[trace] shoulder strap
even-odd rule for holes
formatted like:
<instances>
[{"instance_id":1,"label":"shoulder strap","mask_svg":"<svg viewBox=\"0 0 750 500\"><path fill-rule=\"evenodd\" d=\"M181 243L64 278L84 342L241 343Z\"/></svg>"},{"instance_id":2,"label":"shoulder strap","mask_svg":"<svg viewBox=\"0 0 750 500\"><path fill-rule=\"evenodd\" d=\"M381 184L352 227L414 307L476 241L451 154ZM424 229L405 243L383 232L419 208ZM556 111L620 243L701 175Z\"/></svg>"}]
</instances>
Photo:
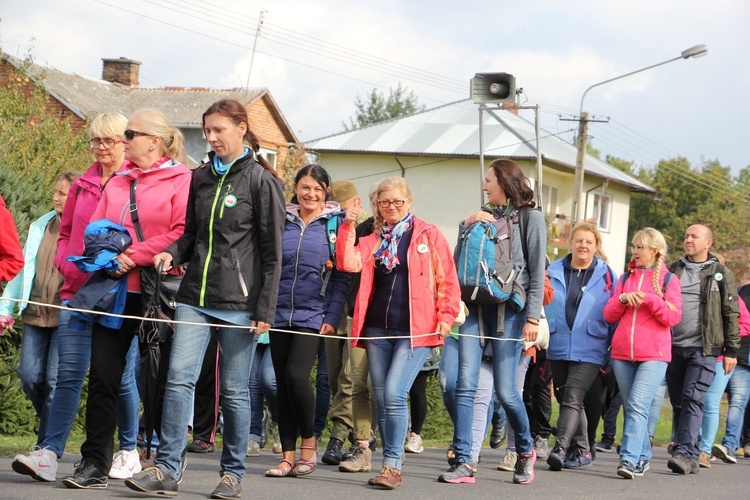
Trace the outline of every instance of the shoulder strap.
<instances>
[{"instance_id":1,"label":"shoulder strap","mask_svg":"<svg viewBox=\"0 0 750 500\"><path fill-rule=\"evenodd\" d=\"M144 237L142 231L138 216L136 198L136 184L137 180L130 183L130 205L129 209L130 211L131 217L137 237L140 242L144 241Z\"/></svg>"},{"instance_id":2,"label":"shoulder strap","mask_svg":"<svg viewBox=\"0 0 750 500\"><path fill-rule=\"evenodd\" d=\"M626 282L629 278L631 274L631 271L626 271L620 278L623 289Z\"/></svg>"},{"instance_id":3,"label":"shoulder strap","mask_svg":"<svg viewBox=\"0 0 750 500\"><path fill-rule=\"evenodd\" d=\"M252 166L250 184L251 182L251 194L256 214L258 213L261 183L262 174L264 169L261 165L256 162L254 162Z\"/></svg>"},{"instance_id":4,"label":"shoulder strap","mask_svg":"<svg viewBox=\"0 0 750 500\"><path fill-rule=\"evenodd\" d=\"M528 216L528 212L530 209L526 207L523 207L518 210L518 217L520 234L523 254L524 258L524 262L528 262L528 249L527 236Z\"/></svg>"}]
</instances>

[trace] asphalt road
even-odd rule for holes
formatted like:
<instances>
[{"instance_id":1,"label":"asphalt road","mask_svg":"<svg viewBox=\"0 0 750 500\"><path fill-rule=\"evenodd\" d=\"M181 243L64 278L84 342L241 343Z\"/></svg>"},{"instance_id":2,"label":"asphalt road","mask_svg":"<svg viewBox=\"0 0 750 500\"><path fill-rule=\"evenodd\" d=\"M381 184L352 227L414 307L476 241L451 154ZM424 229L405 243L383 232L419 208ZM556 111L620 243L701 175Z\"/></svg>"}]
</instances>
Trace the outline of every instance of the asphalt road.
<instances>
[{"instance_id":1,"label":"asphalt road","mask_svg":"<svg viewBox=\"0 0 750 500\"><path fill-rule=\"evenodd\" d=\"M344 499L363 499L383 496L416 499L496 498L506 496L516 499L596 498L619 499L652 498L667 499L720 498L733 499L750 498L750 459L740 458L735 466L715 461L711 469L701 469L700 474L683 476L672 473L666 466L668 456L664 447L655 448L651 468L644 477L626 481L615 474L618 458L614 453L599 453L593 468L585 471L550 472L543 460L536 462L536 481L526 486L512 484L512 473L495 470L503 455L502 450L484 449L475 485L437 483L437 476L447 468L443 449L426 449L422 455L407 454L404 469L403 485L392 491L377 490L367 485L367 480L378 472L350 474L338 472L338 468L320 464L314 473L304 478L265 478L264 471L278 464L278 456L264 449L260 458L246 458L248 469L243 482L243 498ZM111 480L105 490L73 490L65 488L59 480L72 472L74 463L81 456L69 455L61 460L56 483L43 483L15 473L11 468L12 458L0 457L0 499L166 498L136 493L126 488L121 481ZM208 498L218 481L220 451L206 455L190 454L185 477L179 488L179 498ZM382 456L379 450L373 456L378 465Z\"/></svg>"}]
</instances>

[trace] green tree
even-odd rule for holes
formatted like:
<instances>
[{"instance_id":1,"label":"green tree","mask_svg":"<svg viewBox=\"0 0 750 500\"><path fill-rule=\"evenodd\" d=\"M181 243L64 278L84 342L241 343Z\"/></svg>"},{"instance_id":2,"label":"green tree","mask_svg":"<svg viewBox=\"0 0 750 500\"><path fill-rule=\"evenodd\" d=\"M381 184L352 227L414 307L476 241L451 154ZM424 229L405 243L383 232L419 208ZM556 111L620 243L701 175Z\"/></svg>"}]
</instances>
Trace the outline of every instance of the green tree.
<instances>
[{"instance_id":1,"label":"green tree","mask_svg":"<svg viewBox=\"0 0 750 500\"><path fill-rule=\"evenodd\" d=\"M375 88L363 98L358 95L355 102L357 110L354 116L349 119L350 124L343 123L345 130L354 130L378 122L423 111L426 106L418 104L418 100L415 94L399 83L396 89L390 88L388 96Z\"/></svg>"}]
</instances>

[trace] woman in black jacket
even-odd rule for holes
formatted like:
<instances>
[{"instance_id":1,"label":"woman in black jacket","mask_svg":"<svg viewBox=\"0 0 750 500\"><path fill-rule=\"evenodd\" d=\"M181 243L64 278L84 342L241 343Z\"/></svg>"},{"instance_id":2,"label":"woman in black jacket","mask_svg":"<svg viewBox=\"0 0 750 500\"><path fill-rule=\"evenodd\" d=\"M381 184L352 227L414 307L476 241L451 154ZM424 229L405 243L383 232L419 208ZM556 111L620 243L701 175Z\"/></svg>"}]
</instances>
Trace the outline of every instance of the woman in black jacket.
<instances>
[{"instance_id":1,"label":"woman in black jacket","mask_svg":"<svg viewBox=\"0 0 750 500\"><path fill-rule=\"evenodd\" d=\"M250 418L248 377L258 334L267 331L274 320L280 275L281 245L285 220L285 209L282 187L277 175L263 158L256 156L259 146L258 140L250 130L246 110L237 100L222 100L209 107L203 116L203 131L213 150L208 163L196 170L190 189L184 235L164 252L154 258L155 265L163 260L165 273L174 265L190 262L177 296L176 319L197 324L177 324L173 341L164 405L160 445L155 465L125 483L130 488L141 492L175 494L181 474L181 455L187 443L187 428L191 415L195 385L212 328L208 324L223 324L219 329L221 394L224 420L223 435L224 447L221 459L221 481L211 496L218 498L239 498L249 435Z\"/></svg>"}]
</instances>

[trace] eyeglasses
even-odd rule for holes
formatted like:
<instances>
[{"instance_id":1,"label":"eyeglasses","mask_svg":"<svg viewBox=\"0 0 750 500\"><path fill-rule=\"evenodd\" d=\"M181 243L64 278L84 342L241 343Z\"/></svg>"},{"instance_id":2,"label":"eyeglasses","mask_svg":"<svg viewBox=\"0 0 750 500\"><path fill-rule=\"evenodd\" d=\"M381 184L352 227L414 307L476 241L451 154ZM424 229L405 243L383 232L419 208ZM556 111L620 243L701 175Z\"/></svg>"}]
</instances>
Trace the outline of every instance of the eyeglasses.
<instances>
[{"instance_id":1,"label":"eyeglasses","mask_svg":"<svg viewBox=\"0 0 750 500\"><path fill-rule=\"evenodd\" d=\"M120 140L108 139L103 139L97 138L95 139L91 139L88 143L91 149L99 149L103 144L105 149L114 149L115 145L123 141Z\"/></svg>"},{"instance_id":2,"label":"eyeglasses","mask_svg":"<svg viewBox=\"0 0 750 500\"><path fill-rule=\"evenodd\" d=\"M145 136L152 137L155 135L139 131L128 129L124 131L123 136L124 136L126 140L131 141L137 136Z\"/></svg>"},{"instance_id":3,"label":"eyeglasses","mask_svg":"<svg viewBox=\"0 0 750 500\"><path fill-rule=\"evenodd\" d=\"M393 200L378 200L377 203L380 208L387 209L392 205L396 208L402 208L408 199L395 199Z\"/></svg>"}]
</instances>

